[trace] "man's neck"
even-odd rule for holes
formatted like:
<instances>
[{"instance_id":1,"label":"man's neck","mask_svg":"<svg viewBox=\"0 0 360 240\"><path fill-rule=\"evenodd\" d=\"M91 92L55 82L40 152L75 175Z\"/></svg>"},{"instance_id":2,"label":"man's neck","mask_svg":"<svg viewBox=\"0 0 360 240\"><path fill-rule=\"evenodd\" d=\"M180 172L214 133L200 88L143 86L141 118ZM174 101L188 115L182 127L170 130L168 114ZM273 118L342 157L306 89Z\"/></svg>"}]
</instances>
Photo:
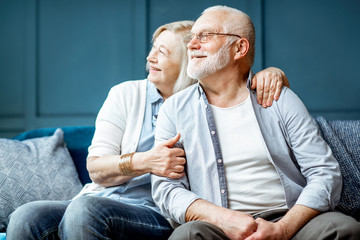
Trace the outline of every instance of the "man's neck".
<instances>
[{"instance_id":1,"label":"man's neck","mask_svg":"<svg viewBox=\"0 0 360 240\"><path fill-rule=\"evenodd\" d=\"M205 92L207 97L210 104L220 107L226 108L234 106L239 104L246 100L249 93L246 87L248 77L249 73L249 69L246 71L239 69L238 68L235 72L233 67L231 68L225 68L199 81Z\"/></svg>"}]
</instances>

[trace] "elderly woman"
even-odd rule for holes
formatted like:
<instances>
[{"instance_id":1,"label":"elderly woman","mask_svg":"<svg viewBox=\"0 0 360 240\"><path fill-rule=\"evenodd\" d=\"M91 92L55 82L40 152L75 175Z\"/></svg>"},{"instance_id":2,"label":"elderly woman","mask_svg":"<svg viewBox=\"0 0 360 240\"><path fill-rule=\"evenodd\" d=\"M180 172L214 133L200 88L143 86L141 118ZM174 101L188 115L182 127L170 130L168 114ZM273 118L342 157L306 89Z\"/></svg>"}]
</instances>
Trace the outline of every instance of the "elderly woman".
<instances>
[{"instance_id":1,"label":"elderly woman","mask_svg":"<svg viewBox=\"0 0 360 240\"><path fill-rule=\"evenodd\" d=\"M184 174L185 154L182 149L172 147L179 138L179 134L163 144L153 148L157 114L163 102L174 93L192 84L195 81L186 75L187 61L187 47L183 40L193 25L193 21L181 21L164 25L158 28L153 35L153 46L147 58L148 78L144 80L124 82L112 88L97 117L96 124L96 130L89 151L87 162L87 167L93 183L86 185L76 198L71 201L39 201L26 204L20 207L11 215L7 230L7 239L66 239L167 239L172 232L172 228L153 203L150 190L150 173L171 178L181 178ZM273 96L278 97L285 76L280 69L271 68L255 76L255 80L261 93L265 98L263 105L265 107L272 102Z\"/></svg>"}]
</instances>

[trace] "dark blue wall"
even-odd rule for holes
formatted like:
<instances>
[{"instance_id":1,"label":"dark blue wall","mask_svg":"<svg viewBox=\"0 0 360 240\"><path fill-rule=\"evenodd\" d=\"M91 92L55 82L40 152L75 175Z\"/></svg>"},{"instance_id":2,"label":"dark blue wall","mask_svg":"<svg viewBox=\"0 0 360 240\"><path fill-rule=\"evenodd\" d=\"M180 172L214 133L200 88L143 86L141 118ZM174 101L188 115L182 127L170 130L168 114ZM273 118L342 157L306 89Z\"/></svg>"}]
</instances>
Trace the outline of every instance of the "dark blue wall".
<instances>
[{"instance_id":1,"label":"dark blue wall","mask_svg":"<svg viewBox=\"0 0 360 240\"><path fill-rule=\"evenodd\" d=\"M330 119L360 119L359 91L360 85L357 69L359 62L360 47L358 43L360 36L360 1L350 0L306 0L300 1L278 0L229 0L225 1L207 0L199 1L181 0L4 0L0 0L0 137L11 137L20 132L33 128L78 125L93 125L97 114L111 86L130 79L145 78L145 59L150 46L151 33L160 25L175 20L195 20L206 7L218 4L227 5L241 9L250 15L255 24L257 35L255 71L270 66L277 66L284 70L289 78L292 89L300 96L312 115L322 115Z\"/></svg>"}]
</instances>

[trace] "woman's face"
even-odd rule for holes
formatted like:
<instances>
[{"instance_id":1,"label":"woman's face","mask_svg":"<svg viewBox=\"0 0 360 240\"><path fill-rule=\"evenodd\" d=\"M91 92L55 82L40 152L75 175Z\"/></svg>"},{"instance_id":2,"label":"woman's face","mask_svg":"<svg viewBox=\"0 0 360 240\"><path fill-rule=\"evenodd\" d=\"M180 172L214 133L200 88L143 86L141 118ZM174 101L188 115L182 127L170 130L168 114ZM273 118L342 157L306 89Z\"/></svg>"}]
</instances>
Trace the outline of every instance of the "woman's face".
<instances>
[{"instance_id":1,"label":"woman's face","mask_svg":"<svg viewBox=\"0 0 360 240\"><path fill-rule=\"evenodd\" d=\"M172 94L172 90L180 72L180 44L183 44L181 38L174 33L167 30L165 30L156 38L154 42L151 50L147 58L147 66L149 71L148 78L149 81L153 82L160 92L165 94L170 93Z\"/></svg>"}]
</instances>

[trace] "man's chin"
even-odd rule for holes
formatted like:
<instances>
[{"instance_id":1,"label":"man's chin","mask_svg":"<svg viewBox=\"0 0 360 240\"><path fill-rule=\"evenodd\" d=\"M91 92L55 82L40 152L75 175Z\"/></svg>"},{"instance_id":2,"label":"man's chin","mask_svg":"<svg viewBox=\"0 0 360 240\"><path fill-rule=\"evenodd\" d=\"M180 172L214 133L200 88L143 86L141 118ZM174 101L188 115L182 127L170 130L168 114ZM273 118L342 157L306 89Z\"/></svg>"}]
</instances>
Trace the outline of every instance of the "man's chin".
<instances>
[{"instance_id":1,"label":"man's chin","mask_svg":"<svg viewBox=\"0 0 360 240\"><path fill-rule=\"evenodd\" d=\"M189 77L194 78L192 79L200 80L204 77L203 74L204 76L203 72L197 71L191 71L189 72L188 70L187 74L188 72Z\"/></svg>"}]
</instances>

